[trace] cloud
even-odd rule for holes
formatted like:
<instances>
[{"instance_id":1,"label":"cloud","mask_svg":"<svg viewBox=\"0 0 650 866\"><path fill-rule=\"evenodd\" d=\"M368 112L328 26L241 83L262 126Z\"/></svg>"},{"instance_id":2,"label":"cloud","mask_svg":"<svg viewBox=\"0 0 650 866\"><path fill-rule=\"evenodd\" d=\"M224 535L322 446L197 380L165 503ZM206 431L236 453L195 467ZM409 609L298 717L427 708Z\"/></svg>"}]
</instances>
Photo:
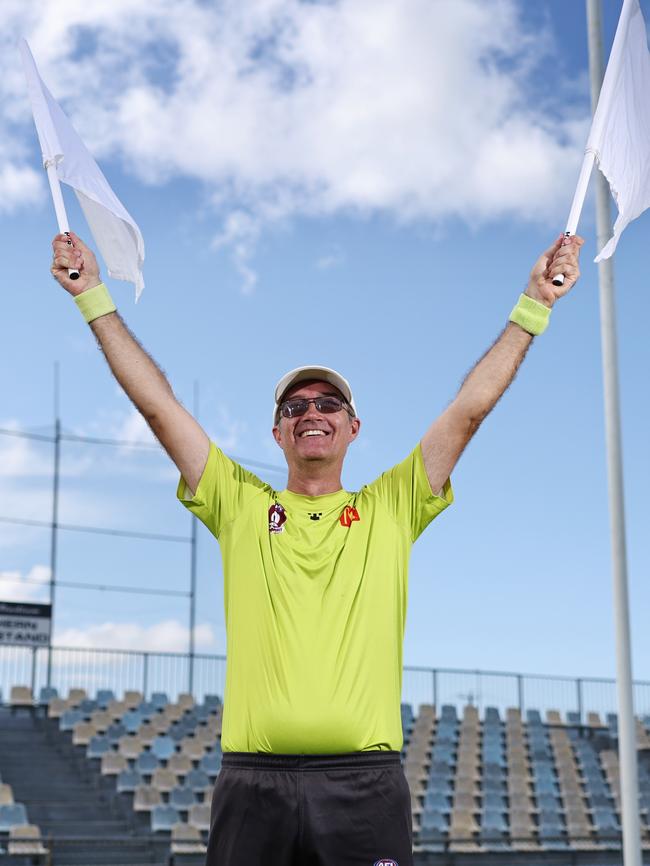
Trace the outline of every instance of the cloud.
<instances>
[{"instance_id":1,"label":"cloud","mask_svg":"<svg viewBox=\"0 0 650 866\"><path fill-rule=\"evenodd\" d=\"M0 571L0 599L4 601L19 602L49 602L49 583L51 571L48 566L36 564L26 573L16 570L10 570Z\"/></svg>"},{"instance_id":2,"label":"cloud","mask_svg":"<svg viewBox=\"0 0 650 866\"><path fill-rule=\"evenodd\" d=\"M13 40L22 32L29 38L43 75L96 155L117 158L144 183L161 183L177 177L201 181L221 225L214 233L214 246L230 248L245 292L251 292L257 279L250 260L263 228L299 217L385 214L399 223L422 221L435 225L453 218L475 224L506 217L533 221L561 219L567 206L566 191L574 186L588 121L587 104L576 106L572 80L549 87L547 70L557 65L551 34L525 21L516 0L340 0L332 2L299 2L295 0L222 0L210 4L196 0L113 0L38 0L27 5L10 0L4 5L0 78L7 119L2 134L16 153L32 133ZM7 183L34 185L16 162Z\"/></svg>"},{"instance_id":3,"label":"cloud","mask_svg":"<svg viewBox=\"0 0 650 866\"><path fill-rule=\"evenodd\" d=\"M170 619L147 626L131 622L117 622L109 621L80 628L68 628L56 632L55 641L58 646L73 648L96 649L114 649L155 652L187 652L189 641L189 629L178 621ZM194 632L196 650L216 650L217 642L213 627L208 623L196 625Z\"/></svg>"}]
</instances>

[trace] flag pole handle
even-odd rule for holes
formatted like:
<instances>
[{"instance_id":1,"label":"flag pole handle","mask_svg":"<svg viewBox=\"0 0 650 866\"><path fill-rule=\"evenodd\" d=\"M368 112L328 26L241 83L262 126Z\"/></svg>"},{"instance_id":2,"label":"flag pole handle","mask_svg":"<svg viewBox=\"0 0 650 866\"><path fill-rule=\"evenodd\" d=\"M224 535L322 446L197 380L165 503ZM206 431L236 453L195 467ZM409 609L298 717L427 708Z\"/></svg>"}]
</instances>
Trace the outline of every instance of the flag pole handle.
<instances>
[{"instance_id":1,"label":"flag pole handle","mask_svg":"<svg viewBox=\"0 0 650 866\"><path fill-rule=\"evenodd\" d=\"M56 167L55 162L51 160L45 164L60 233L65 234L68 238L68 244L72 245L70 238L68 221ZM78 270L69 268L68 275L71 280L77 280L80 275Z\"/></svg>"},{"instance_id":2,"label":"flag pole handle","mask_svg":"<svg viewBox=\"0 0 650 866\"><path fill-rule=\"evenodd\" d=\"M594 166L595 156L593 152L589 151L585 153L575 192L564 235L568 237L575 235L584 203L591 174ZM553 285L558 287L564 284L565 274L557 274L552 281Z\"/></svg>"}]
</instances>

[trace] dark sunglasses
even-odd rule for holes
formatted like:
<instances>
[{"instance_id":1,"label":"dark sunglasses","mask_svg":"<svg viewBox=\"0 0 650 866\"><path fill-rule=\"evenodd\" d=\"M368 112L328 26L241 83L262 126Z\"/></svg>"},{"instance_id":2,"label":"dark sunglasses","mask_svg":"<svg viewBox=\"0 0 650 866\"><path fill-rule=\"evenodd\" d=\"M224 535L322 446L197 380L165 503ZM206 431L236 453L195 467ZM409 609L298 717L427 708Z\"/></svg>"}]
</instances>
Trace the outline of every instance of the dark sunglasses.
<instances>
[{"instance_id":1,"label":"dark sunglasses","mask_svg":"<svg viewBox=\"0 0 650 866\"><path fill-rule=\"evenodd\" d=\"M309 404L313 403L317 411L323 414L332 414L340 411L344 409L349 413L351 417L355 417L351 407L344 401L334 395L324 395L314 398L296 398L287 400L280 404L279 411L283 418L293 418L303 416L308 410Z\"/></svg>"}]
</instances>

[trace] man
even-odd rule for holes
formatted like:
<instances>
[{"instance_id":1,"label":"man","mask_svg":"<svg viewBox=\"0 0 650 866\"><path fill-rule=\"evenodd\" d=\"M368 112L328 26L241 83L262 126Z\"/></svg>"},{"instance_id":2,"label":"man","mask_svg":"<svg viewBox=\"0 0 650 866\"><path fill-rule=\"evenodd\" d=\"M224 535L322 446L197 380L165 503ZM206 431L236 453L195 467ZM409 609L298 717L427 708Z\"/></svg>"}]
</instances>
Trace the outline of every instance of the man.
<instances>
[{"instance_id":1,"label":"man","mask_svg":"<svg viewBox=\"0 0 650 866\"><path fill-rule=\"evenodd\" d=\"M210 528L222 547L228 661L222 738L223 766L213 796L208 862L214 866L364 866L413 864L409 790L398 759L402 741L400 714L402 646L407 598L407 567L411 545L431 521L453 501L449 475L468 442L513 379L534 337L545 329L552 305L577 281L581 239L560 237L538 260L504 331L466 378L457 395L406 459L354 494L341 486L342 461L360 429L352 390L342 375L326 367L303 367L286 374L276 386L272 434L286 457L289 472L286 491L277 491L225 456L177 400L162 372L125 327L101 281L94 254L75 235L55 237L53 275L75 299L102 348L113 373L181 472L177 497ZM67 268L79 269L78 281L68 279ZM560 272L566 276L561 288L551 282Z\"/></svg>"}]
</instances>

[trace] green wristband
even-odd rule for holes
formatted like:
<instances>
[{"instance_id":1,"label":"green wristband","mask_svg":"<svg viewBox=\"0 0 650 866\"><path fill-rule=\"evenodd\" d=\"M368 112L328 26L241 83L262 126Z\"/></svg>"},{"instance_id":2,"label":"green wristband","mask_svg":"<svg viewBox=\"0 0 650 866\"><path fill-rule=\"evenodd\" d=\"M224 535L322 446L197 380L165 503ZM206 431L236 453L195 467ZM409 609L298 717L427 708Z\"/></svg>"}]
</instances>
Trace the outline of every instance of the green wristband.
<instances>
[{"instance_id":1,"label":"green wristband","mask_svg":"<svg viewBox=\"0 0 650 866\"><path fill-rule=\"evenodd\" d=\"M517 303L510 314L509 321L517 324L524 330L534 336L542 334L548 326L551 312L550 308L525 294L521 294Z\"/></svg>"},{"instance_id":2,"label":"green wristband","mask_svg":"<svg viewBox=\"0 0 650 866\"><path fill-rule=\"evenodd\" d=\"M116 307L111 297L105 284L101 283L99 285L85 291L75 297L74 300L84 317L86 322L89 323L100 317L116 311Z\"/></svg>"}]
</instances>

